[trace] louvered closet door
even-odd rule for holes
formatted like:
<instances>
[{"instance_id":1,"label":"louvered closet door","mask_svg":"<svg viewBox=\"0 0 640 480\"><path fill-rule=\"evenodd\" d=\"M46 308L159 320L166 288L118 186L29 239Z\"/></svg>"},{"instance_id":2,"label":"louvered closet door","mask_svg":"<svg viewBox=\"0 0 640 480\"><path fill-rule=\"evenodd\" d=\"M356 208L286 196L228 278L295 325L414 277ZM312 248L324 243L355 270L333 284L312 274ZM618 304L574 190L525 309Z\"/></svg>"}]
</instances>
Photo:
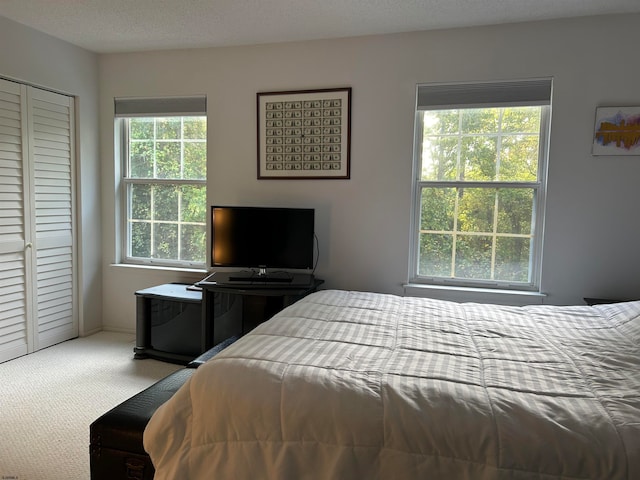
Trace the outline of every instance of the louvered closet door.
<instances>
[{"instance_id":1,"label":"louvered closet door","mask_svg":"<svg viewBox=\"0 0 640 480\"><path fill-rule=\"evenodd\" d=\"M13 358L77 336L78 326L76 302L74 240L74 111L72 98L39 89L0 79L0 362Z\"/></svg>"},{"instance_id":2,"label":"louvered closet door","mask_svg":"<svg viewBox=\"0 0 640 480\"><path fill-rule=\"evenodd\" d=\"M17 83L0 80L0 362L28 353L32 348L33 328L28 319L32 319L31 304L27 300L33 296L28 280L31 270L31 255L27 246L30 241L28 220L29 202L29 189L28 170L25 166L28 155L26 137L27 124L26 117L26 87Z\"/></svg>"},{"instance_id":3,"label":"louvered closet door","mask_svg":"<svg viewBox=\"0 0 640 480\"><path fill-rule=\"evenodd\" d=\"M34 338L34 349L43 348L77 336L78 329L74 275L74 170L73 166L74 150L74 119L73 98L33 88L28 88L29 151L33 175L32 186L33 190L32 227L34 232L35 262L35 290L36 330Z\"/></svg>"}]
</instances>

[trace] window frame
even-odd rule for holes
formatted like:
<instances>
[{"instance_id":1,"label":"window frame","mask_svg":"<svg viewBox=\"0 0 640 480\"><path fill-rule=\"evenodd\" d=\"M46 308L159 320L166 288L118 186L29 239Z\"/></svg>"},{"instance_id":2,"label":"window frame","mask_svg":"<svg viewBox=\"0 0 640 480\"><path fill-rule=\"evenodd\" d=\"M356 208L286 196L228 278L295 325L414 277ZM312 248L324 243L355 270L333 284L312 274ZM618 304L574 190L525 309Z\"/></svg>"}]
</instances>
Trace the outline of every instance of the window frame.
<instances>
[{"instance_id":1,"label":"window frame","mask_svg":"<svg viewBox=\"0 0 640 480\"><path fill-rule=\"evenodd\" d=\"M131 233L129 227L131 190L133 185L149 185L153 186L172 185L180 186L191 185L205 188L205 198L207 198L207 171L204 172L204 178L193 179L173 178L139 178L130 176L129 167L129 121L133 118L202 117L207 118L206 111L206 99L202 97L170 97L158 99L115 99L115 107L116 161L119 166L120 174L119 214L120 218L118 236L119 253L118 257L121 264L154 266L171 268L206 269L208 262L208 256L207 239L203 247L204 260L199 262L175 259L138 257L130 255ZM208 226L208 219L205 207L203 218L205 233ZM175 104L178 108L170 108ZM209 138L205 138L205 146Z\"/></svg>"},{"instance_id":2,"label":"window frame","mask_svg":"<svg viewBox=\"0 0 640 480\"><path fill-rule=\"evenodd\" d=\"M540 291L544 233L551 112L551 79L546 79L548 83L548 102L532 101L493 101L489 98L483 98L481 102L470 101L463 95L467 103L448 104L444 102L429 108L421 108L421 90L434 85L438 89L452 87L451 92L459 92L467 86L472 90L481 89L487 84L490 96L492 86L505 87L505 82L498 82L450 84L428 84L418 85L416 91L416 104L414 132L414 148L409 260L408 271L409 283L440 286L461 287L523 291ZM454 188L459 187L488 189L503 188L524 188L533 190L534 200L532 208L532 235L529 269L530 282L516 282L496 280L420 275L419 271L420 249L420 223L423 188L436 187ZM538 165L537 180L529 182L517 181L476 181L448 180L422 180L422 150L424 138L423 110L446 110L476 108L501 108L510 106L541 106L538 154ZM506 85L516 85L516 90L522 84L517 81L506 83Z\"/></svg>"}]
</instances>

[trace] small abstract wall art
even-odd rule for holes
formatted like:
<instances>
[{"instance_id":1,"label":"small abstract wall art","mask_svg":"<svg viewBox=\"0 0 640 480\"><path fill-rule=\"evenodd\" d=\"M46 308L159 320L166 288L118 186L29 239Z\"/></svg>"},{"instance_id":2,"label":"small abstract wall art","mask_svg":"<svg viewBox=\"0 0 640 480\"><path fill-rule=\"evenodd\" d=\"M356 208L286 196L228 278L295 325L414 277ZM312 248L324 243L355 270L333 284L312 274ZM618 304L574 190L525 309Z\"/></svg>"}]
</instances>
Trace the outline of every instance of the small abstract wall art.
<instances>
[{"instance_id":1,"label":"small abstract wall art","mask_svg":"<svg viewBox=\"0 0 640 480\"><path fill-rule=\"evenodd\" d=\"M593 155L640 155L640 106L636 107L597 107L596 112L594 138L592 151Z\"/></svg>"}]
</instances>

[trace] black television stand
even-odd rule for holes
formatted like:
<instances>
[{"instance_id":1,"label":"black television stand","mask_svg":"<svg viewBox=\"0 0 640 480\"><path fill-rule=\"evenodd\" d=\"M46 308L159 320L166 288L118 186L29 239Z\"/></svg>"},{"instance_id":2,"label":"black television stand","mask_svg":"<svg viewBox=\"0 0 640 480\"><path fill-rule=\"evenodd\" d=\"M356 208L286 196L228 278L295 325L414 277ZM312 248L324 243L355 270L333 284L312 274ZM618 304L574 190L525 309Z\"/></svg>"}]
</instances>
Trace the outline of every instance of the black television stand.
<instances>
[{"instance_id":1,"label":"black television stand","mask_svg":"<svg viewBox=\"0 0 640 480\"><path fill-rule=\"evenodd\" d=\"M272 284L233 285L229 284L220 285L214 282L199 282L202 289L203 338L206 342L205 349L209 348L231 336L240 336L248 332L286 307L307 295L316 291L324 281L313 277L311 283L303 286Z\"/></svg>"},{"instance_id":2,"label":"black television stand","mask_svg":"<svg viewBox=\"0 0 640 480\"><path fill-rule=\"evenodd\" d=\"M190 284L168 284L156 286L135 292L137 305L135 358L143 359L149 357L170 362L186 364L197 356L233 336L241 336L297 300L315 291L324 281L313 277L312 283L304 286L287 285L267 283L246 285L219 285L214 282L199 282L200 291L193 291Z\"/></svg>"}]
</instances>

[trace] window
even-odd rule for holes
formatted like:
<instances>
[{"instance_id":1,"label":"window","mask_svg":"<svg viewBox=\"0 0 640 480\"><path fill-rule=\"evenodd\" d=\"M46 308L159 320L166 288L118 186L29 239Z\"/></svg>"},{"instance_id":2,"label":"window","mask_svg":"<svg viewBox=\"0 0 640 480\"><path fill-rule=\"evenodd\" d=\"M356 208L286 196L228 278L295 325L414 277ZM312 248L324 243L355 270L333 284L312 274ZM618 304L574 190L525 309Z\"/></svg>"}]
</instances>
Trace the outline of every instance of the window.
<instances>
[{"instance_id":1,"label":"window","mask_svg":"<svg viewBox=\"0 0 640 480\"><path fill-rule=\"evenodd\" d=\"M142 263L167 266L202 267L206 266L206 196L207 122L205 112L205 100L202 96L165 99L116 99L116 115L120 124L122 159L122 194L123 216L122 241L123 261L127 263Z\"/></svg>"},{"instance_id":2,"label":"window","mask_svg":"<svg viewBox=\"0 0 640 480\"><path fill-rule=\"evenodd\" d=\"M415 175L410 277L413 282L530 290L539 288L542 230L543 223L551 89L551 80L476 84L426 85L417 88Z\"/></svg>"}]
</instances>

